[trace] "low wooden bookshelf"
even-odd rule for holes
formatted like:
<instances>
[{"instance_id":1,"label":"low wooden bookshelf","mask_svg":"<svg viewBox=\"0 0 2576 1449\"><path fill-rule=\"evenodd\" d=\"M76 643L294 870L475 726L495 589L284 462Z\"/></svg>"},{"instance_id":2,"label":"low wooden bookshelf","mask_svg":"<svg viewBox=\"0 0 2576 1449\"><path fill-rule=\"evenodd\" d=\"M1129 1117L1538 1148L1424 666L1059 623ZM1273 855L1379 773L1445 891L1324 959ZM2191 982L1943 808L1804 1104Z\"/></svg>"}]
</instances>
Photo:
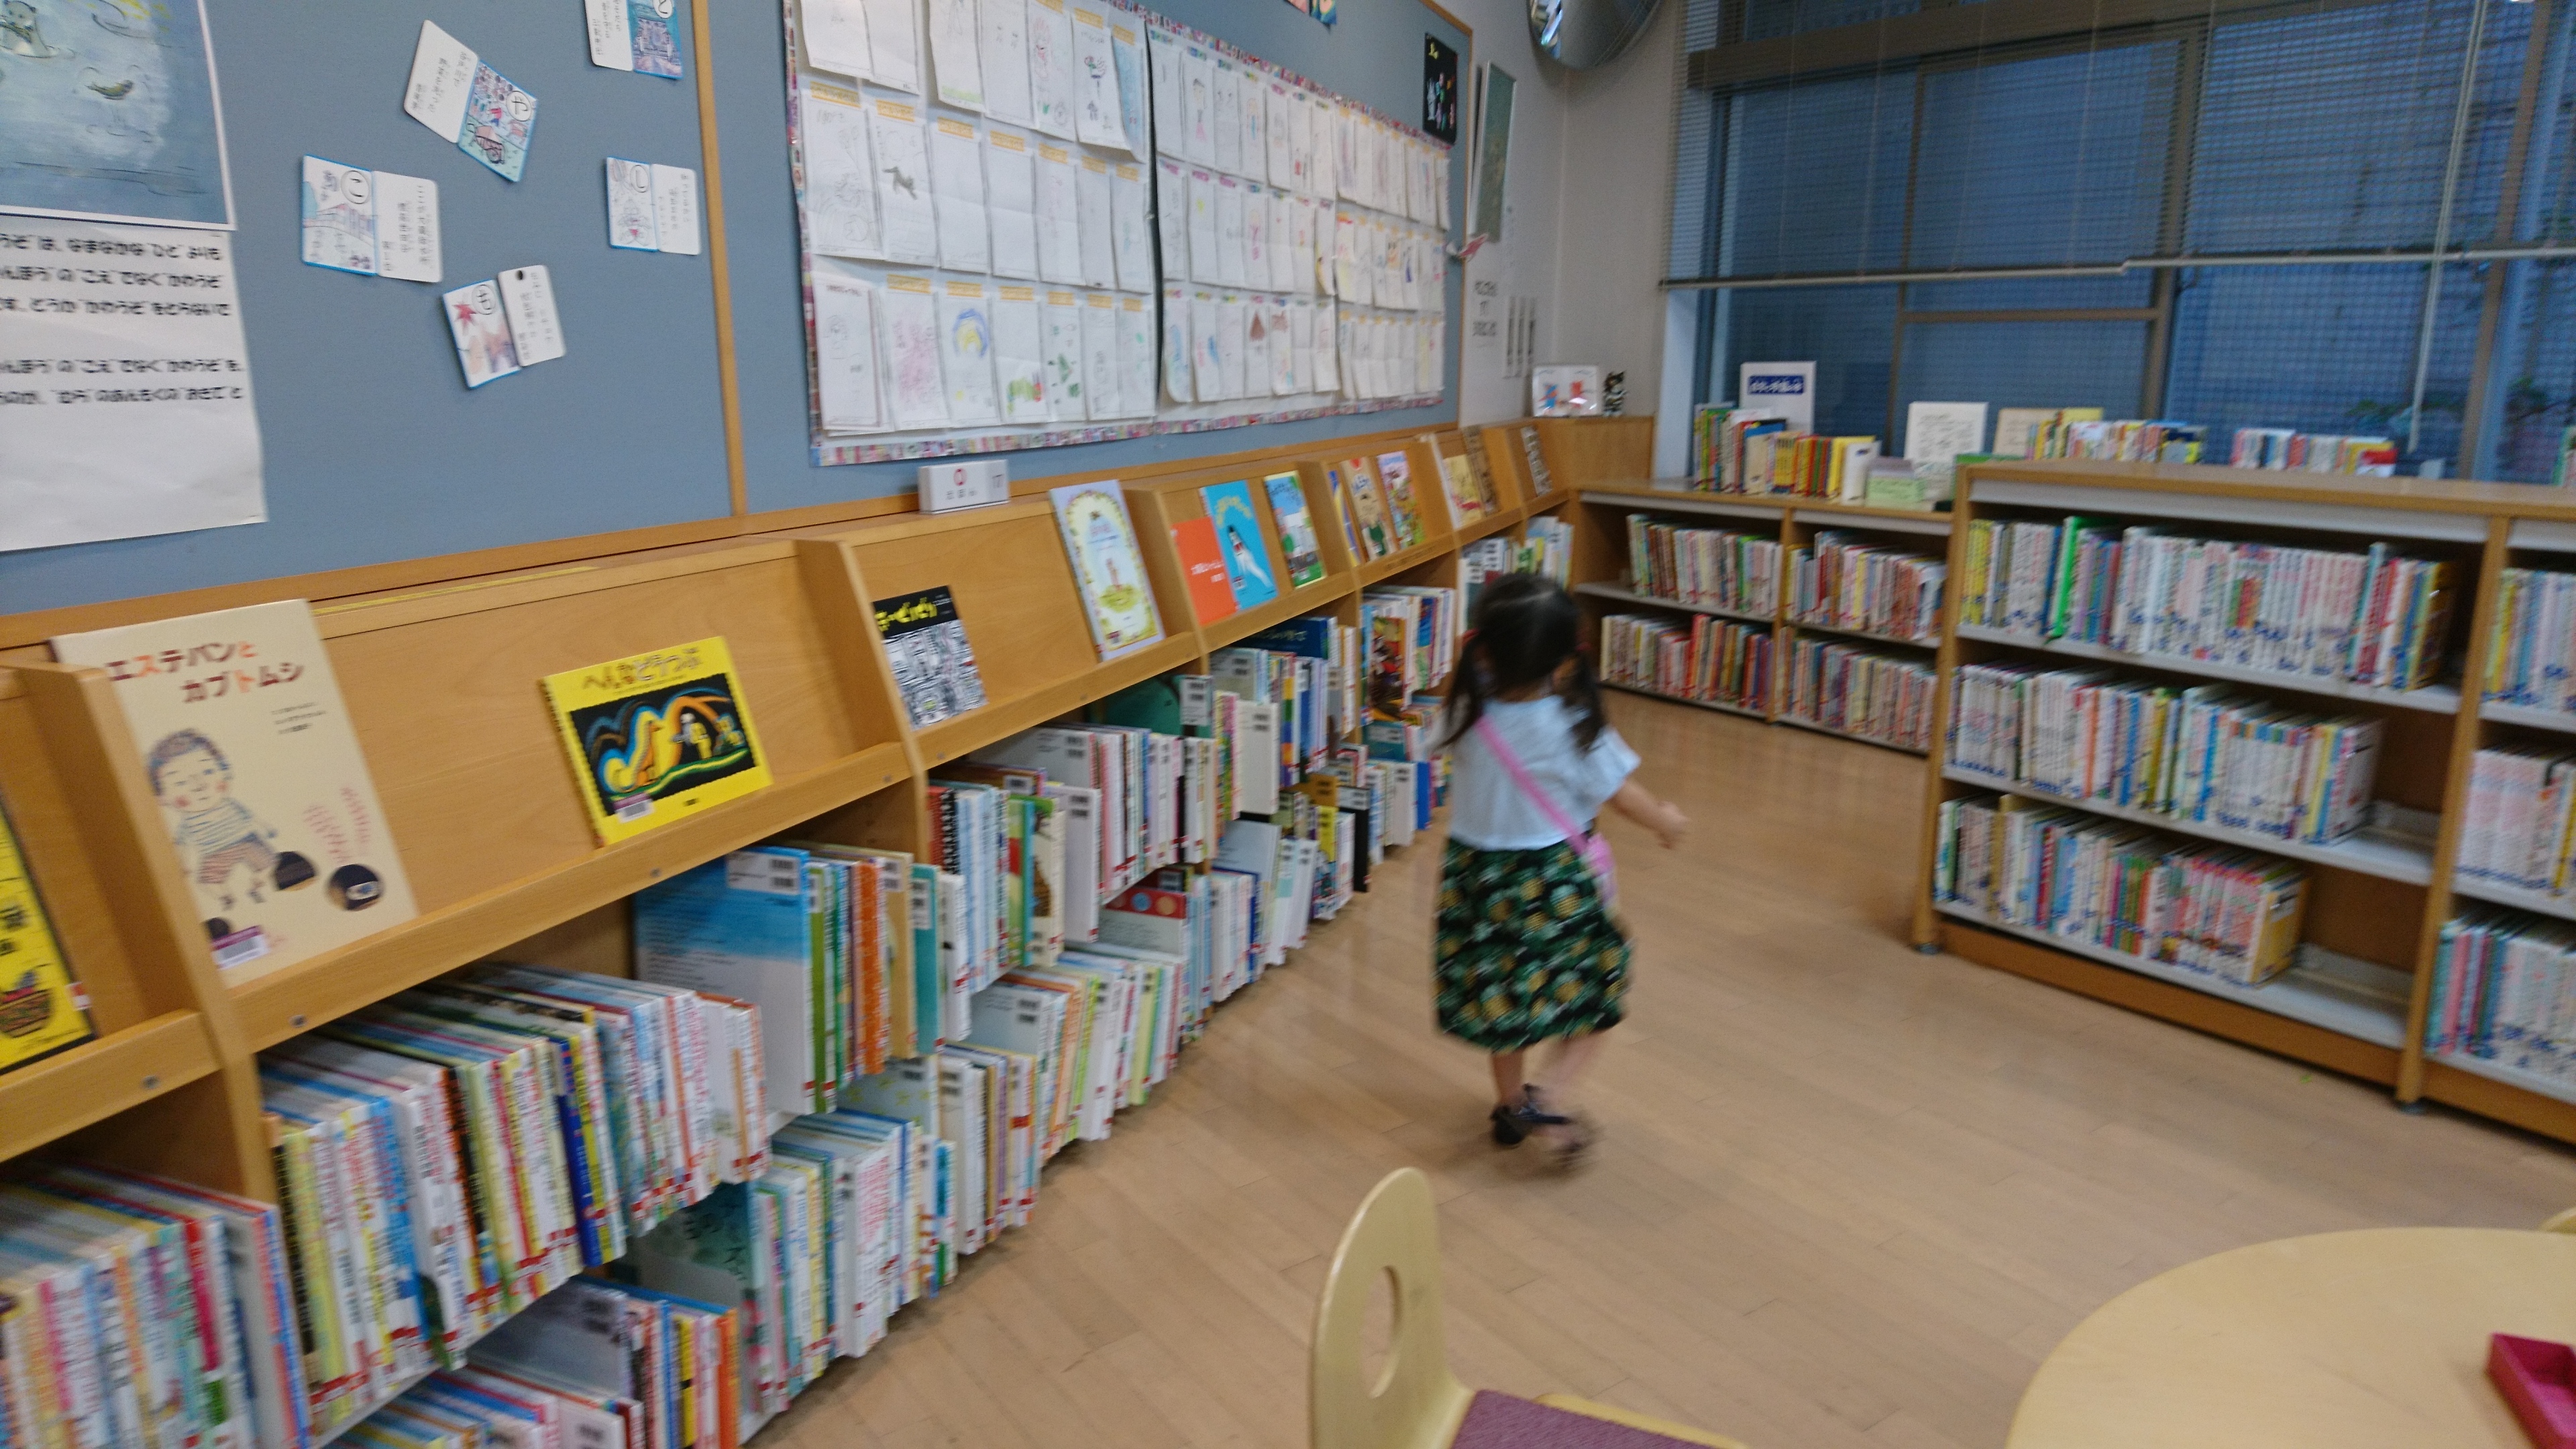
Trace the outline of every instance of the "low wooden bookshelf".
<instances>
[{"instance_id":1,"label":"low wooden bookshelf","mask_svg":"<svg viewBox=\"0 0 2576 1449\"><path fill-rule=\"evenodd\" d=\"M1495 468L1500 507L1463 529L1454 524L1431 452L1414 429L1133 470L1121 475L1165 627L1163 641L1105 664L1096 657L1046 490L1099 475L1027 479L1003 505L942 516L905 511L598 558L424 583L342 597L279 580L264 597L309 596L421 909L415 920L265 975L219 975L104 674L53 664L39 645L0 654L0 789L92 1014L96 1039L0 1076L0 1160L33 1152L89 1157L273 1200L276 1194L253 1054L444 972L494 957L625 973L629 895L741 847L781 835L918 851L929 839L923 792L929 770L1161 673L1205 670L1209 654L1279 621L1315 612L1357 622L1361 588L1383 580L1455 584L1461 544L1519 527L1564 499L1530 498L1519 467ZM596 846L537 681L547 673L711 634L728 638L777 781L768 788L611 847ZM1200 485L1250 480L1275 565L1283 563L1261 478L1280 471L1311 477L1324 460L1400 449L1412 454L1427 537L1405 554L1355 567L1323 496L1309 491L1326 577L1251 611L1200 621L1181 583L1169 525L1202 512ZM952 589L990 699L983 708L920 731L908 725L874 623L872 601L939 584ZM84 611L84 627L145 620L242 600L145 600ZM1495 424L1490 457L1518 459L1518 428L1562 431L1562 419ZM1580 448L1562 457L1560 477L1582 483ZM1440 452L1463 450L1462 431L1443 427Z\"/></svg>"},{"instance_id":2,"label":"low wooden bookshelf","mask_svg":"<svg viewBox=\"0 0 2576 1449\"><path fill-rule=\"evenodd\" d=\"M2444 926L2465 906L2485 901L2576 921L2576 900L2456 877L2474 756L2482 746L2550 742L2576 731L2576 716L2485 701L2482 668L2506 568L2576 568L2576 494L2533 486L2293 474L2201 466L2035 461L1980 463L1967 468L1956 508L1941 626L1914 941L2386 1086L2401 1104L2431 1099L2576 1143L2576 1084L2501 1062L2426 1051L2430 993ZM1973 528L1978 519L2056 521L2071 514L2114 525L2154 524L2174 534L2362 551L2383 540L2413 556L2455 560L2459 582L2436 683L2404 690L1959 624ZM2415 828L2365 831L2332 845L2309 845L2036 790L1948 760L1956 677L1962 667L1992 662L2101 668L2117 676L2186 687L2219 683L2302 710L2377 717L2384 729L2375 794ZM2306 867L2309 895L2299 962L2270 982L2250 988L2190 969L1991 919L1970 906L1936 896L1940 807L1951 798L2009 794L2295 861Z\"/></svg>"},{"instance_id":3,"label":"low wooden bookshelf","mask_svg":"<svg viewBox=\"0 0 2576 1449\"><path fill-rule=\"evenodd\" d=\"M1672 694L1628 683L1608 683L1621 691L1755 718L1908 753L1922 753L1910 747L1798 716L1789 709L1786 665L1801 634L1849 641L1931 661L1935 644L1800 620L1793 613L1787 557L1791 550L1811 545L1818 532L1831 529L1857 533L1877 543L1919 543L1948 537L1952 525L1948 513L1877 508L1803 497L1705 492L1687 480L1627 477L1580 484L1570 491L1577 526L1572 580L1592 637L1598 640L1601 617L1611 614L1665 614L1683 622L1695 615L1708 615L1768 629L1774 641L1770 687L1760 707ZM1637 513L1677 527L1720 528L1778 538L1784 555L1778 594L1765 609L1740 609L1693 603L1636 592L1629 554L1627 518Z\"/></svg>"}]
</instances>

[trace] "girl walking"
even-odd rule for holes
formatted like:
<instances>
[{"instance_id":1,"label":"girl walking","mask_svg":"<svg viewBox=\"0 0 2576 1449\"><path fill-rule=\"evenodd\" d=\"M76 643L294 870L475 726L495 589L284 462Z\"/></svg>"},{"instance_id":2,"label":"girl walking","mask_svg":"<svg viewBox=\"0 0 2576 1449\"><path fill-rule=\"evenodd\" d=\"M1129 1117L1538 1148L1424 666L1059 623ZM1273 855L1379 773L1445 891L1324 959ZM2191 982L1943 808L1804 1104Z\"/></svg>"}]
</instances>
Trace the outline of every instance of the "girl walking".
<instances>
[{"instance_id":1,"label":"girl walking","mask_svg":"<svg viewBox=\"0 0 2576 1449\"><path fill-rule=\"evenodd\" d=\"M1449 699L1445 743L1453 756L1452 821L1444 856L1436 928L1436 1008L1440 1029L1490 1053L1496 1100L1491 1116L1493 1139L1506 1148L1538 1135L1571 1167L1590 1145L1591 1129L1572 1109L1574 1087L1623 1013L1630 945L1611 911L1610 857L1591 823L1605 803L1674 847L1689 828L1684 814L1631 779L1640 759L1606 722L1597 682L1578 648L1579 611L1563 587L1538 575L1512 574L1484 586ZM1531 1049L1550 1040L1558 1045L1533 1075Z\"/></svg>"}]
</instances>

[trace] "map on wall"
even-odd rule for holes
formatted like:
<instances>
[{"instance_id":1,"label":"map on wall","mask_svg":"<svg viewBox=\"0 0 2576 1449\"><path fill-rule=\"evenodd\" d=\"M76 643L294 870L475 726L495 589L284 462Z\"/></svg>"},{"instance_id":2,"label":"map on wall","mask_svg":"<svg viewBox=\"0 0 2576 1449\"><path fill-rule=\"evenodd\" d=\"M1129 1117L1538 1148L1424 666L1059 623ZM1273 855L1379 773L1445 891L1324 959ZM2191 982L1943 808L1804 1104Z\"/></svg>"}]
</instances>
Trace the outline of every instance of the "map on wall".
<instances>
[{"instance_id":1,"label":"map on wall","mask_svg":"<svg viewBox=\"0 0 2576 1449\"><path fill-rule=\"evenodd\" d=\"M232 226L212 58L201 0L0 0L0 212L210 228Z\"/></svg>"}]
</instances>

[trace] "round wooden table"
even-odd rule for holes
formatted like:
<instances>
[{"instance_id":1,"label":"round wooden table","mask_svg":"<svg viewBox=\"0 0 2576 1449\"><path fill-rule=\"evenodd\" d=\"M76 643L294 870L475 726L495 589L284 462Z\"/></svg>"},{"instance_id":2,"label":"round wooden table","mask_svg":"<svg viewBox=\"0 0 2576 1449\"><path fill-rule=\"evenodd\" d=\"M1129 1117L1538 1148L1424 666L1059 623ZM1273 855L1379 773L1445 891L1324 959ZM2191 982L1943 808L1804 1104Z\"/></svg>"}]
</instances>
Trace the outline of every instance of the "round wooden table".
<instances>
[{"instance_id":1,"label":"round wooden table","mask_svg":"<svg viewBox=\"0 0 2576 1449\"><path fill-rule=\"evenodd\" d=\"M2018 1406L2007 1449L2430 1449L2528 1449L2528 1441L2483 1371L2491 1332L2576 1343L2576 1236L2516 1230L2406 1228L2356 1231L2280 1240L2222 1253L2169 1271L2124 1293L2082 1322L2046 1359Z\"/></svg>"}]
</instances>

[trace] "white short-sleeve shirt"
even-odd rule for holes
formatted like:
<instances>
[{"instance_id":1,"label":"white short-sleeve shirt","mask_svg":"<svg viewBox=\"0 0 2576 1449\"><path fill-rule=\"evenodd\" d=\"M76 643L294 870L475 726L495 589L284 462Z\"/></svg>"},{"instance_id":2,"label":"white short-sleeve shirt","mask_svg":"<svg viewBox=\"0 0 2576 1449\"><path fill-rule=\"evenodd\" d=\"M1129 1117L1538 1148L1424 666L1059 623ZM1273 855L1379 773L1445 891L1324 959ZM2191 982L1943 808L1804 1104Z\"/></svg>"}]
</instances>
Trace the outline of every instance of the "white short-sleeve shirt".
<instances>
[{"instance_id":1,"label":"white short-sleeve shirt","mask_svg":"<svg viewBox=\"0 0 2576 1449\"><path fill-rule=\"evenodd\" d=\"M1552 695L1521 702L1489 702L1483 712L1537 786L1547 793L1567 819L1579 825L1587 825L1639 764L1639 756L1606 724L1588 752L1576 746L1573 710L1560 698ZM1453 759L1450 839L1472 848L1495 850L1541 849L1568 838L1527 795L1472 728L1449 749Z\"/></svg>"}]
</instances>

